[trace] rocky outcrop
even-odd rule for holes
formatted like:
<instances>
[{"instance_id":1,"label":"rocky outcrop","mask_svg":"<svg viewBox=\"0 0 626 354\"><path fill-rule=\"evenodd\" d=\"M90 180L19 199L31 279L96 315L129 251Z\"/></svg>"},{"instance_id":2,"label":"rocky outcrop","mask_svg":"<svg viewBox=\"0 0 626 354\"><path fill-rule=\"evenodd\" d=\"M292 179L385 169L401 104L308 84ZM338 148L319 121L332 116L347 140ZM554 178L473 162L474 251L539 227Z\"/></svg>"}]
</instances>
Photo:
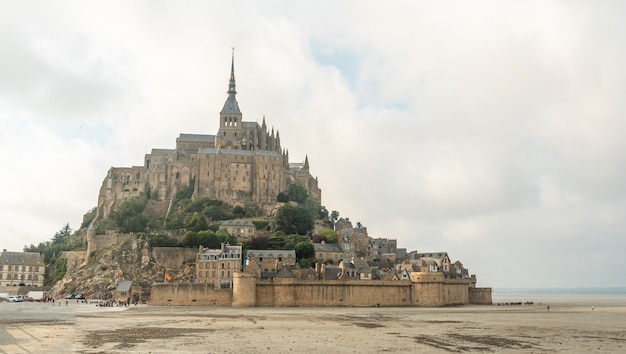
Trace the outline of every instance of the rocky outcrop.
<instances>
[{"instance_id":1,"label":"rocky outcrop","mask_svg":"<svg viewBox=\"0 0 626 354\"><path fill-rule=\"evenodd\" d=\"M123 242L108 244L104 247L88 247L90 253L77 251L63 253L60 257L66 257L68 266L65 276L53 286L49 294L53 297L62 297L69 293L81 293L88 297L99 298L108 298L117 285L122 280L132 280L137 285L148 291L154 282L164 282L166 272L172 277L172 281L189 282L195 271L195 258L191 249L179 248L169 248L166 253L172 257L163 257L163 250L155 252L149 245L147 239L141 235L126 234L116 239Z\"/></svg>"}]
</instances>

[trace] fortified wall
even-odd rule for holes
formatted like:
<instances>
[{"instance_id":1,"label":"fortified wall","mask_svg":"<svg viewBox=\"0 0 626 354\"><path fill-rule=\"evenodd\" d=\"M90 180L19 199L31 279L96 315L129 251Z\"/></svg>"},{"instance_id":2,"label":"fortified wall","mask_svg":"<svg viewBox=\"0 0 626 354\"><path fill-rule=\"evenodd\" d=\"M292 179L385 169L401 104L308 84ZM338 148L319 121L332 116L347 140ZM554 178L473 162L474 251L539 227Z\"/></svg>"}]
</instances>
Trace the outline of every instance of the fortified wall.
<instances>
[{"instance_id":1,"label":"fortified wall","mask_svg":"<svg viewBox=\"0 0 626 354\"><path fill-rule=\"evenodd\" d=\"M161 283L152 285L150 305L203 305L250 307L368 307L372 306L395 307L415 306L432 307L471 304L491 304L491 288L474 288L475 279L444 279L441 273L414 273L410 280L386 281L356 280L302 280L290 278L275 278L271 280L261 280L247 273L234 273L233 289L217 290L207 284L179 283Z\"/></svg>"}]
</instances>

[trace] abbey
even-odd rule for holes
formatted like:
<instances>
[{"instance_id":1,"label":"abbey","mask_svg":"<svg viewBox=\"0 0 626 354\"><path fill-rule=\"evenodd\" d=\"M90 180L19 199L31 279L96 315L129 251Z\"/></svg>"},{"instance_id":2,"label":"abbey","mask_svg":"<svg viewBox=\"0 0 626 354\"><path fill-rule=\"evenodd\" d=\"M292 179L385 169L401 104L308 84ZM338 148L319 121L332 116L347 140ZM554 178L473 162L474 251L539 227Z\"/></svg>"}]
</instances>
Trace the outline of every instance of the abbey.
<instances>
[{"instance_id":1,"label":"abbey","mask_svg":"<svg viewBox=\"0 0 626 354\"><path fill-rule=\"evenodd\" d=\"M223 201L234 206L245 206L254 205L269 213L275 205L278 193L288 191L291 185L296 184L305 187L311 199L321 204L321 191L318 185L318 180L310 174L308 156L300 163L290 163L288 151L281 146L279 133L272 128L269 132L264 117L261 123L244 121L236 97L236 89L233 54L227 99L219 115L219 129L216 135L180 134L176 141L176 149L154 149L144 157L144 166L122 167L114 167L110 168L99 192L96 219L108 218L119 203L131 197L146 198L150 200L152 210L161 214L166 214L169 203L181 189L193 185L194 197L206 197Z\"/></svg>"}]
</instances>

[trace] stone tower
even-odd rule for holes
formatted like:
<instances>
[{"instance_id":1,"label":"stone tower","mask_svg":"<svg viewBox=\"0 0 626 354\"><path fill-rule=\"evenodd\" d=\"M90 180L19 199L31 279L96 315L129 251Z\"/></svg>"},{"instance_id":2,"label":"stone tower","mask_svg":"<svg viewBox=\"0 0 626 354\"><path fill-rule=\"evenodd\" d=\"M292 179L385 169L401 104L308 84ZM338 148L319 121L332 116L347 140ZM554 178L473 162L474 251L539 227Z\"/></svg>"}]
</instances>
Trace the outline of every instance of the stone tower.
<instances>
[{"instance_id":1,"label":"stone tower","mask_svg":"<svg viewBox=\"0 0 626 354\"><path fill-rule=\"evenodd\" d=\"M248 137L244 136L242 115L236 97L236 85L234 71L234 48L231 61L231 71L228 92L227 90L228 96L224 105L220 113L220 122L218 134L215 139L215 145L217 148L238 149L246 149L248 145Z\"/></svg>"}]
</instances>

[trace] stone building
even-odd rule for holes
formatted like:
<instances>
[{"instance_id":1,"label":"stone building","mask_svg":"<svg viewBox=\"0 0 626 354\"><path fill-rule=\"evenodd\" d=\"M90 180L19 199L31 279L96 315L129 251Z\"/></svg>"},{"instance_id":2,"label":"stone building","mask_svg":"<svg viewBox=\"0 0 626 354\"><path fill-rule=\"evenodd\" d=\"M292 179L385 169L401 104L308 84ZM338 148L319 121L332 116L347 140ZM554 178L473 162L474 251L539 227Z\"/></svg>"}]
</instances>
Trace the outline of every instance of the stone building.
<instances>
[{"instance_id":1,"label":"stone building","mask_svg":"<svg viewBox=\"0 0 626 354\"><path fill-rule=\"evenodd\" d=\"M330 243L326 243L324 240L320 243L313 243L314 250L315 254L314 257L322 263L328 263L337 264L343 259L344 255L343 249L338 244Z\"/></svg>"},{"instance_id":2,"label":"stone building","mask_svg":"<svg viewBox=\"0 0 626 354\"><path fill-rule=\"evenodd\" d=\"M200 247L196 263L196 275L195 282L212 284L214 288L219 289L232 288L233 274L237 271L241 271L242 265L242 246L233 246L222 243L220 249L211 249Z\"/></svg>"},{"instance_id":3,"label":"stone building","mask_svg":"<svg viewBox=\"0 0 626 354\"><path fill-rule=\"evenodd\" d=\"M357 227L341 229L339 232L338 243L344 251L344 257L351 257L364 258L369 261L370 261L377 257L377 253L374 248L372 240L368 235L367 228L357 223Z\"/></svg>"},{"instance_id":4,"label":"stone building","mask_svg":"<svg viewBox=\"0 0 626 354\"><path fill-rule=\"evenodd\" d=\"M249 221L235 220L228 220L220 222L220 228L225 229L228 233L228 234L236 237L238 242L247 242L254 238L256 234L256 228L255 224Z\"/></svg>"},{"instance_id":5,"label":"stone building","mask_svg":"<svg viewBox=\"0 0 626 354\"><path fill-rule=\"evenodd\" d=\"M447 252L425 252L423 253L417 253L418 259L422 260L422 266L428 266L428 272L442 272L445 278L450 278L451 268L451 262Z\"/></svg>"},{"instance_id":6,"label":"stone building","mask_svg":"<svg viewBox=\"0 0 626 354\"><path fill-rule=\"evenodd\" d=\"M296 257L295 250L248 250L246 257L246 266L256 264L260 270L262 278L273 278L278 271L284 267L292 266L296 264Z\"/></svg>"},{"instance_id":7,"label":"stone building","mask_svg":"<svg viewBox=\"0 0 626 354\"><path fill-rule=\"evenodd\" d=\"M29 286L40 287L44 285L45 265L43 255L33 252L11 252L4 249L0 255L0 285L5 286Z\"/></svg>"},{"instance_id":8,"label":"stone building","mask_svg":"<svg viewBox=\"0 0 626 354\"><path fill-rule=\"evenodd\" d=\"M117 286L113 292L112 297L114 301L119 302L124 302L128 304L136 303L140 300L142 288L136 285L133 285L133 281L129 280L122 280Z\"/></svg>"},{"instance_id":9,"label":"stone building","mask_svg":"<svg viewBox=\"0 0 626 354\"><path fill-rule=\"evenodd\" d=\"M245 121L236 98L236 89L233 55L227 98L219 115L219 129L216 135L188 134L180 134L176 141L176 149L154 149L144 157L144 166L122 167L110 167L99 192L96 220L108 217L123 200L132 197L146 198L152 202L148 206L156 212L165 213L170 200L174 198L177 192L192 185L194 197L204 197L223 201L233 206L256 206L269 213L276 204L276 198L279 193L288 191L293 184L301 185L307 190L310 198L321 204L321 191L318 185L318 180L310 174L308 156L300 163L290 163L288 150L282 147L278 130L269 130L263 116L262 123Z\"/></svg>"}]
</instances>

